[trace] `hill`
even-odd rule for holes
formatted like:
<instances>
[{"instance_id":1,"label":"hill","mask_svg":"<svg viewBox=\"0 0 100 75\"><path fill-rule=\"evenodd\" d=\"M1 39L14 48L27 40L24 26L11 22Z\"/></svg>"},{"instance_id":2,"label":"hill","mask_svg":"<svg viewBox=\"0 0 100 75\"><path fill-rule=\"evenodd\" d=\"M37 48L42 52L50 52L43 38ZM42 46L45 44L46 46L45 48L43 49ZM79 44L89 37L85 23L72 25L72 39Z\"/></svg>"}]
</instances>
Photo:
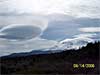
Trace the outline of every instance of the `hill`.
<instances>
[{"instance_id":1,"label":"hill","mask_svg":"<svg viewBox=\"0 0 100 75\"><path fill-rule=\"evenodd\" d=\"M66 50L62 52L58 53L44 54L32 55L17 57L1 57L0 59L1 75L4 74L98 74L98 75L100 74L99 71L99 58L100 58L99 54L100 46L100 42L97 42L93 43L88 43L86 47L83 47L77 50Z\"/></svg>"}]
</instances>

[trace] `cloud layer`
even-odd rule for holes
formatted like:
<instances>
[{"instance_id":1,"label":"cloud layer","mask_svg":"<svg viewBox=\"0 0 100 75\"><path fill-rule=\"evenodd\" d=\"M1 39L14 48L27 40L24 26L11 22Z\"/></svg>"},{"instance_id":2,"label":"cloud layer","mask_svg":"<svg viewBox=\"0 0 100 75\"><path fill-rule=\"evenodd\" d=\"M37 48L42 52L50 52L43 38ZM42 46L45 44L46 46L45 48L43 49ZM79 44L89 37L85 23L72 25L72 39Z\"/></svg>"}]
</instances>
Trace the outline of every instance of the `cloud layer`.
<instances>
[{"instance_id":1,"label":"cloud layer","mask_svg":"<svg viewBox=\"0 0 100 75\"><path fill-rule=\"evenodd\" d=\"M20 13L28 13L35 14L33 13L38 14L46 14L44 15L49 14L58 13L70 15L74 16L83 17L95 17L100 18L100 7L99 3L100 5L100 0L87 0L89 1L85 0L11 0L5 1L5 0L1 2L0 3L0 10L3 10L1 11L0 12L1 13L8 13L12 12L11 13L15 12Z\"/></svg>"}]
</instances>

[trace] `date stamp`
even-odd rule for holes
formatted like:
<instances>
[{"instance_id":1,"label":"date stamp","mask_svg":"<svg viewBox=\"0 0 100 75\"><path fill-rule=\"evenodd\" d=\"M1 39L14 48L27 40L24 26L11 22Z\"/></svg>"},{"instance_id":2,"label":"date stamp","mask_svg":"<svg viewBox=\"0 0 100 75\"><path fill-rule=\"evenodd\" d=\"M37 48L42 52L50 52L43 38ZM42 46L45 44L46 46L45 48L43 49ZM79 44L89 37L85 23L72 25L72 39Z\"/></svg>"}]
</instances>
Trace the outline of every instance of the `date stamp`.
<instances>
[{"instance_id":1,"label":"date stamp","mask_svg":"<svg viewBox=\"0 0 100 75\"><path fill-rule=\"evenodd\" d=\"M95 64L73 64L73 68L95 68Z\"/></svg>"}]
</instances>

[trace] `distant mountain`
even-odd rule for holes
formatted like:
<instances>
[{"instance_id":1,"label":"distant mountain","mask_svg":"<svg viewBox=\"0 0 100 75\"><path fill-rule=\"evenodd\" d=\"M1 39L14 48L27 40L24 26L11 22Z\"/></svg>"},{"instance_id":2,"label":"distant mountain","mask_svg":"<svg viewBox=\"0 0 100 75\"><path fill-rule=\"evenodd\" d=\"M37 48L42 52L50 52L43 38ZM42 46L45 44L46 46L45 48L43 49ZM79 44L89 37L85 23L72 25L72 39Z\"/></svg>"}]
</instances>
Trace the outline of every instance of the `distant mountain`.
<instances>
[{"instance_id":1,"label":"distant mountain","mask_svg":"<svg viewBox=\"0 0 100 75\"><path fill-rule=\"evenodd\" d=\"M34 50L30 52L26 52L18 53L14 53L7 56L2 56L4 57L8 57L6 58L11 57L17 57L28 56L32 55L45 54L49 54L59 52L61 52L61 50L57 50L53 51L54 50L47 50L45 51L41 49L39 50Z\"/></svg>"}]
</instances>

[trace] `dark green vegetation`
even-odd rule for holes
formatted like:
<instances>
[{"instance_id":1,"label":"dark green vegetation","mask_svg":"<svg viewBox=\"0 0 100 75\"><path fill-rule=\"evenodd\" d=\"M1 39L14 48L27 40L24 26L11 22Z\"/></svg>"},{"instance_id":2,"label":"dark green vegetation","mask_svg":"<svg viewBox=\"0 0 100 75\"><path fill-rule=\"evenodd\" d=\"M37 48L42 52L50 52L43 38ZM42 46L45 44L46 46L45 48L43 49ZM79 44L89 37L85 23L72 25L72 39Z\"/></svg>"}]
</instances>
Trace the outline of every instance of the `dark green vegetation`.
<instances>
[{"instance_id":1,"label":"dark green vegetation","mask_svg":"<svg viewBox=\"0 0 100 75\"><path fill-rule=\"evenodd\" d=\"M86 45L88 46L84 47L80 48L82 49L76 50L67 50L60 53L48 54L33 55L20 57L15 57L9 58L5 57L1 57L0 60L1 74L99 74L99 52L100 42L95 42L97 43L90 43ZM73 64L93 64L96 66L93 68L88 68L84 67L84 68L81 67L77 68L73 68Z\"/></svg>"}]
</instances>

